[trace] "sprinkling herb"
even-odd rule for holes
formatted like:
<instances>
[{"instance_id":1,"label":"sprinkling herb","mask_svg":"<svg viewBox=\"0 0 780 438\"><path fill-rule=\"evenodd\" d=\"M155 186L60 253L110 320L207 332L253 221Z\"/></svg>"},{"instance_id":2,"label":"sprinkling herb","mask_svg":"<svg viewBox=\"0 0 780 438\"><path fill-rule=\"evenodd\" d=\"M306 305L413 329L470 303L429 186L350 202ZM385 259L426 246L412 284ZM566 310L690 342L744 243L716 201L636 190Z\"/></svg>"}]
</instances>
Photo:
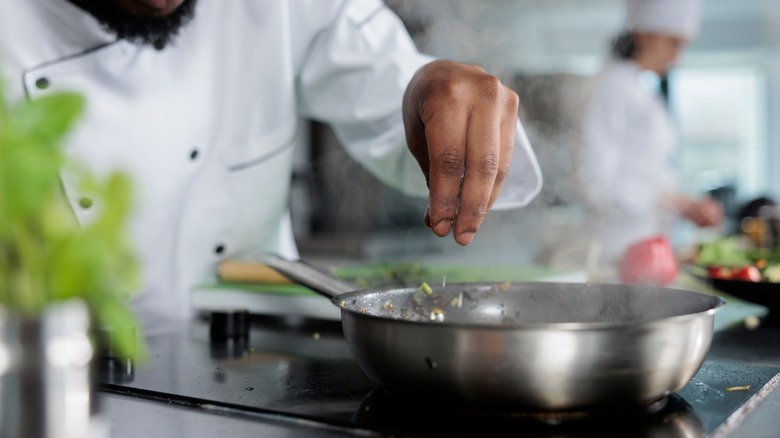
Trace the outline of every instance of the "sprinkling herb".
<instances>
[{"instance_id":1,"label":"sprinkling herb","mask_svg":"<svg viewBox=\"0 0 780 438\"><path fill-rule=\"evenodd\" d=\"M458 296L452 299L450 303L453 307L460 308L462 307L463 297L463 292L461 291Z\"/></svg>"},{"instance_id":2,"label":"sprinkling herb","mask_svg":"<svg viewBox=\"0 0 780 438\"><path fill-rule=\"evenodd\" d=\"M750 385L746 385L744 386L734 386L726 388L727 393L728 392L732 392L739 391L745 392L749 391L750 387Z\"/></svg>"}]
</instances>

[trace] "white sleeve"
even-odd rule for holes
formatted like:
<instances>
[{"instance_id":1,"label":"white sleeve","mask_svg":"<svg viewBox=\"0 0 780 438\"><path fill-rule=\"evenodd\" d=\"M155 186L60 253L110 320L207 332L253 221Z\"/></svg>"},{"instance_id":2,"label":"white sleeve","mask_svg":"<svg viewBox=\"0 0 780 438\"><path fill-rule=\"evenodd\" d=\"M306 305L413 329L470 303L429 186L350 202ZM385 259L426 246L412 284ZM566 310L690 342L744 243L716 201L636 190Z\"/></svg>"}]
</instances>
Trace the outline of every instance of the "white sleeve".
<instances>
[{"instance_id":1,"label":"white sleeve","mask_svg":"<svg viewBox=\"0 0 780 438\"><path fill-rule=\"evenodd\" d=\"M515 140L515 147L509 176L493 208L497 210L523 207L532 201L541 191L543 178L537 159L531 147L530 142L524 129L518 119Z\"/></svg>"},{"instance_id":2,"label":"white sleeve","mask_svg":"<svg viewBox=\"0 0 780 438\"><path fill-rule=\"evenodd\" d=\"M408 83L419 68L435 58L419 52L398 16L380 0L347 0L327 27L317 35L300 67L298 78L299 108L302 115L330 124L348 154L383 182L410 195L427 197L428 192L422 172L406 146L402 114L402 97ZM539 191L542 183L539 168L522 127L518 126L517 145L509 179L495 208L506 208L526 205Z\"/></svg>"}]
</instances>

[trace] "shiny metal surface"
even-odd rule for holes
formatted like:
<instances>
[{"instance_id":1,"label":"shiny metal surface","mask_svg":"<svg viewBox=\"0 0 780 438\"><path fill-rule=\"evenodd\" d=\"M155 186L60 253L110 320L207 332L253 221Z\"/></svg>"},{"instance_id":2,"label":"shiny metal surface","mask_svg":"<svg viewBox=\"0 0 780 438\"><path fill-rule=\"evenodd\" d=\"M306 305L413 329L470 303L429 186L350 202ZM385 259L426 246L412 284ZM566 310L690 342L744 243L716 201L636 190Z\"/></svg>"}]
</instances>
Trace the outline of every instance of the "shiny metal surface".
<instances>
[{"instance_id":1,"label":"shiny metal surface","mask_svg":"<svg viewBox=\"0 0 780 438\"><path fill-rule=\"evenodd\" d=\"M112 438L144 438L162 436L213 437L215 433L239 436L310 436L298 426L302 421L314 426L335 426L346 435L345 427L360 435L396 436L427 438L462 436L513 436L543 438L559 438L567 434L591 438L609 436L650 437L687 436L664 431L667 425L671 431L679 429L696 431L697 427L670 424L681 406L690 405L692 418L688 425L702 424L703 431L689 436L727 437L762 436L761 430L777 430L776 421L767 423L762 428L742 429L739 424L775 385L780 347L780 332L762 326L755 330L716 331L711 349L698 372L685 387L669 396L669 402L661 412L645 414L645 407L620 406L591 413L580 420L568 412L561 416L573 420L547 427L535 418L557 418L548 412L538 416L512 410L512 405L494 407L466 406L457 400L447 403L434 403L428 398L394 396L366 377L355 361L344 339L340 322L316 320L294 321L276 317L255 316L248 341L243 349L214 344L210 337L208 320L197 320L154 333L149 339L150 362L137 368L133 379L117 379L111 374L102 374L101 394L111 393L122 398L116 403L103 403L101 411L111 422ZM716 313L716 325L731 309L727 307ZM733 385L750 386L748 391L727 391ZM127 405L146 405L140 410ZM686 403L674 405L675 398ZM373 397L380 393L389 397Z\"/></svg>"},{"instance_id":2,"label":"shiny metal surface","mask_svg":"<svg viewBox=\"0 0 780 438\"><path fill-rule=\"evenodd\" d=\"M314 291L328 298L332 298L343 293L353 291L358 289L358 287L317 269L301 260L287 260L271 254L264 253L254 254L254 260L265 264L295 282L305 285Z\"/></svg>"},{"instance_id":3,"label":"shiny metal surface","mask_svg":"<svg viewBox=\"0 0 780 438\"><path fill-rule=\"evenodd\" d=\"M468 404L493 405L520 410L543 411L588 410L650 403L685 386L702 364L711 343L715 311L725 303L721 298L701 293L664 288L601 284L527 282L507 284L450 284L445 287L433 287L432 295L422 293L416 288L387 288L352 292L335 297L333 303L342 306L342 321L345 337L356 360L369 378L397 393Z\"/></svg>"},{"instance_id":4,"label":"shiny metal surface","mask_svg":"<svg viewBox=\"0 0 780 438\"><path fill-rule=\"evenodd\" d=\"M330 276L301 262L265 257L270 266L291 279L327 296L341 309L343 331L353 356L369 378L397 393L443 401L535 411L580 411L651 403L685 386L699 369L709 349L714 331L714 314L725 302L722 298L697 292L661 287L616 284L531 282L497 283L459 283L424 287L388 287L337 293L351 286L342 282L331 288Z\"/></svg>"},{"instance_id":5,"label":"shiny metal surface","mask_svg":"<svg viewBox=\"0 0 780 438\"><path fill-rule=\"evenodd\" d=\"M0 419L0 436L26 438L78 438L99 436L94 395L94 376L92 372L92 360L95 348L89 334L91 319L87 308L82 301L75 300L51 305L39 318L29 319L7 314L2 327L2 348L6 353L7 365L0 379L2 415Z\"/></svg>"},{"instance_id":6,"label":"shiny metal surface","mask_svg":"<svg viewBox=\"0 0 780 438\"><path fill-rule=\"evenodd\" d=\"M416 431L415 436L430 437L476 436L505 437L516 436L540 438L582 438L605 437L658 438L700 438L705 436L704 428L691 406L681 397L674 394L659 401L660 406L651 406L570 417L566 415L546 417L541 414L526 415L522 412L464 409L456 405L449 406L431 403L424 399L392 396L383 388L377 387L367 396L354 416L356 424L371 427L381 425L382 429L393 431L402 436L410 436L407 431Z\"/></svg>"}]
</instances>

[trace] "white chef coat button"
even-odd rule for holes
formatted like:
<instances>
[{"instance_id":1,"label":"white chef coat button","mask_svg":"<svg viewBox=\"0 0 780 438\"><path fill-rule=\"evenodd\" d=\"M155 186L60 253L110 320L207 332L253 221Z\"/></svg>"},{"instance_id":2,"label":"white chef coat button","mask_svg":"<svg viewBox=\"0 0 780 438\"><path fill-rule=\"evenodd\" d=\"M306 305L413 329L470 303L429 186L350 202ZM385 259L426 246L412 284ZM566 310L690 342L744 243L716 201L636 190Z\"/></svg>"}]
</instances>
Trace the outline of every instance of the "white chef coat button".
<instances>
[{"instance_id":1,"label":"white chef coat button","mask_svg":"<svg viewBox=\"0 0 780 438\"><path fill-rule=\"evenodd\" d=\"M35 82L35 86L40 90L44 90L48 88L50 84L50 81L45 77L40 77L42 78L38 78Z\"/></svg>"},{"instance_id":2,"label":"white chef coat button","mask_svg":"<svg viewBox=\"0 0 780 438\"><path fill-rule=\"evenodd\" d=\"M190 154L190 159L194 161L195 160L196 160L199 154L198 149L193 149Z\"/></svg>"},{"instance_id":3,"label":"white chef coat button","mask_svg":"<svg viewBox=\"0 0 780 438\"><path fill-rule=\"evenodd\" d=\"M81 207L85 209L89 209L93 205L93 201L92 198L88 197L81 197L78 202Z\"/></svg>"},{"instance_id":4,"label":"white chef coat button","mask_svg":"<svg viewBox=\"0 0 780 438\"><path fill-rule=\"evenodd\" d=\"M214 248L214 252L217 254L221 254L224 253L225 249L225 245L223 244L219 244Z\"/></svg>"}]
</instances>

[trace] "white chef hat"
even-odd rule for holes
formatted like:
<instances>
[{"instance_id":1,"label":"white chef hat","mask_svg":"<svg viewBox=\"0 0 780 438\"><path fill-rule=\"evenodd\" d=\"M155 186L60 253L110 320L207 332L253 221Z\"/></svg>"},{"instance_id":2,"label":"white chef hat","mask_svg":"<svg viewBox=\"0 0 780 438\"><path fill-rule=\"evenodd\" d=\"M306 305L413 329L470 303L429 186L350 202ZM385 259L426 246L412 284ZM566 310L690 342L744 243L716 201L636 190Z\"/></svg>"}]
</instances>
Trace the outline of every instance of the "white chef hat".
<instances>
[{"instance_id":1,"label":"white chef hat","mask_svg":"<svg viewBox=\"0 0 780 438\"><path fill-rule=\"evenodd\" d=\"M679 36L692 39L698 34L702 4L702 0L626 0L626 26L629 31L651 32Z\"/></svg>"}]
</instances>

